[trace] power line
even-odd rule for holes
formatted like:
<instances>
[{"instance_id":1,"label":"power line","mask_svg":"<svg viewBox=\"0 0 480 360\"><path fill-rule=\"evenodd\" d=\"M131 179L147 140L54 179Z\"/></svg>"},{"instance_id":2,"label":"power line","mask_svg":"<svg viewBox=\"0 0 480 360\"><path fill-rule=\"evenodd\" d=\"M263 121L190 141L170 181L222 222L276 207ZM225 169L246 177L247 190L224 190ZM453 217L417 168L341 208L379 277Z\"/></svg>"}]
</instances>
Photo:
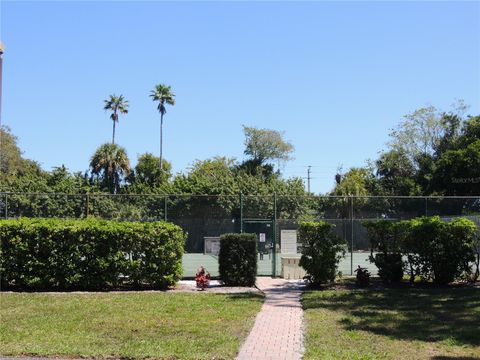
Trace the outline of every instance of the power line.
<instances>
[{"instance_id":1,"label":"power line","mask_svg":"<svg viewBox=\"0 0 480 360\"><path fill-rule=\"evenodd\" d=\"M308 166L307 175L308 183L307 190L308 188L308 193L310 193L310 180L311 170L311 166Z\"/></svg>"}]
</instances>

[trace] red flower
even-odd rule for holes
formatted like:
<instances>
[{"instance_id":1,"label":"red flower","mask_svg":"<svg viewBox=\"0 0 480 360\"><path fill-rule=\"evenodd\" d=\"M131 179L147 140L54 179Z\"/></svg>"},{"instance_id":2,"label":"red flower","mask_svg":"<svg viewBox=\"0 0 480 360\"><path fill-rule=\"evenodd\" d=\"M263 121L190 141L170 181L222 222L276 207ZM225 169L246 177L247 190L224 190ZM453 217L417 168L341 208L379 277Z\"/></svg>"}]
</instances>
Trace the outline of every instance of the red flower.
<instances>
[{"instance_id":1,"label":"red flower","mask_svg":"<svg viewBox=\"0 0 480 360\"><path fill-rule=\"evenodd\" d=\"M206 271L204 267L200 265L200 267L197 271L195 279L196 281L196 286L201 289L203 290L207 287L209 286L210 280L210 273Z\"/></svg>"}]
</instances>

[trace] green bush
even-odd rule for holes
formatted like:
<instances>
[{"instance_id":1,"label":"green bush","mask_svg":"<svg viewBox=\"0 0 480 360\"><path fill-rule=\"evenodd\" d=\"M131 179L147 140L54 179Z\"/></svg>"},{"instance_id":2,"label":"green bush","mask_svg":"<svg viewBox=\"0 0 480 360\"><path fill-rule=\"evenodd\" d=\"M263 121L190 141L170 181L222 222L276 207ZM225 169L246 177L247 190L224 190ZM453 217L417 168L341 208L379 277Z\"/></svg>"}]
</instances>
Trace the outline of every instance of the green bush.
<instances>
[{"instance_id":1,"label":"green bush","mask_svg":"<svg viewBox=\"0 0 480 360\"><path fill-rule=\"evenodd\" d=\"M363 224L367 230L371 248L371 254L369 258L370 262L374 263L378 269L378 274L384 283L400 282L403 277L402 244L402 236L405 228L404 224L395 222L388 220L381 220L377 221L368 221Z\"/></svg>"},{"instance_id":2,"label":"green bush","mask_svg":"<svg viewBox=\"0 0 480 360\"><path fill-rule=\"evenodd\" d=\"M378 270L378 275L385 284L399 282L403 279L404 269L404 264L402 259L402 255L397 253L378 253L373 256L369 257L371 261L373 258L373 263L377 266Z\"/></svg>"},{"instance_id":3,"label":"green bush","mask_svg":"<svg viewBox=\"0 0 480 360\"><path fill-rule=\"evenodd\" d=\"M379 268L379 276L386 282L400 281L403 276L403 268L407 267L412 283L417 275L424 280L431 280L438 284L447 284L457 279L470 277L472 272L472 264L475 260L476 252L476 233L477 229L475 223L467 219L457 218L449 222L442 221L437 215L433 217L422 217L406 221L394 222L383 220L365 223L369 236L372 254L369 259ZM378 253L373 256L373 251ZM402 258L407 260L402 262Z\"/></svg>"},{"instance_id":4,"label":"green bush","mask_svg":"<svg viewBox=\"0 0 480 360\"><path fill-rule=\"evenodd\" d=\"M257 239L255 234L244 234L233 233L229 234L225 234L220 237L219 268L220 278L227 286L253 286L255 282L257 267Z\"/></svg>"},{"instance_id":5,"label":"green bush","mask_svg":"<svg viewBox=\"0 0 480 360\"><path fill-rule=\"evenodd\" d=\"M173 285L182 276L182 259L185 236L181 228L173 224L161 222L142 223L134 222L117 222L92 219L82 220L37 219L0 220L0 234L1 244L0 261L1 283L2 289L51 290L98 290L122 287L138 287L163 288Z\"/></svg>"},{"instance_id":6,"label":"green bush","mask_svg":"<svg viewBox=\"0 0 480 360\"><path fill-rule=\"evenodd\" d=\"M302 254L299 265L304 268L307 273L307 278L312 284L319 285L326 282L334 281L339 261L344 256L346 244L344 240L334 234L333 230L334 225L322 221L318 222L304 222L300 223L298 232L299 238L302 243Z\"/></svg>"},{"instance_id":7,"label":"green bush","mask_svg":"<svg viewBox=\"0 0 480 360\"><path fill-rule=\"evenodd\" d=\"M444 222L437 216L434 217L425 217L414 219L409 221L409 230L405 240L405 253L408 254L408 261L413 273L420 275L425 280L431 280L438 284L446 284L455 280L463 276L470 276L472 271L471 263L475 261L475 235L477 230L475 223L470 220L462 218L457 218L449 222Z\"/></svg>"}]
</instances>

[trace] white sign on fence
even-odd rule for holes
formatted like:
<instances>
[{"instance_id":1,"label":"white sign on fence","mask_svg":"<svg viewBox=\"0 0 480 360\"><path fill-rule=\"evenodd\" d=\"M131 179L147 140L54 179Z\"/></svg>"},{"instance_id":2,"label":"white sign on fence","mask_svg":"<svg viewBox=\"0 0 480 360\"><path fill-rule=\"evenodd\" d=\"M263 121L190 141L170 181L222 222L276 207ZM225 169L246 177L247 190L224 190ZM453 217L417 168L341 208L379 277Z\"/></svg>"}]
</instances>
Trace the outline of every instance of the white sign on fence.
<instances>
[{"instance_id":1,"label":"white sign on fence","mask_svg":"<svg viewBox=\"0 0 480 360\"><path fill-rule=\"evenodd\" d=\"M266 234L264 233L259 233L259 242L266 242Z\"/></svg>"},{"instance_id":2,"label":"white sign on fence","mask_svg":"<svg viewBox=\"0 0 480 360\"><path fill-rule=\"evenodd\" d=\"M295 230L281 230L281 254L297 254L297 231Z\"/></svg>"},{"instance_id":3,"label":"white sign on fence","mask_svg":"<svg viewBox=\"0 0 480 360\"><path fill-rule=\"evenodd\" d=\"M218 237L204 237L204 254L218 255L220 250L220 238Z\"/></svg>"}]
</instances>

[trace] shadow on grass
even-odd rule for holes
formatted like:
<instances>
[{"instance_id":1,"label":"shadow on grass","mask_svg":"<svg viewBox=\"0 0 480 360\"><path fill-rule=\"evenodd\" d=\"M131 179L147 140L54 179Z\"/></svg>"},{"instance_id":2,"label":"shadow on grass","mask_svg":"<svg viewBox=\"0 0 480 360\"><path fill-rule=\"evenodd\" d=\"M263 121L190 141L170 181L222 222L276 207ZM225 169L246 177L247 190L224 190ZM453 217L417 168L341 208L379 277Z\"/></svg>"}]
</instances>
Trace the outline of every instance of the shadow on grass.
<instances>
[{"instance_id":1,"label":"shadow on grass","mask_svg":"<svg viewBox=\"0 0 480 360\"><path fill-rule=\"evenodd\" d=\"M244 292L246 293L232 293L230 294L226 293L227 297L234 300L256 299L264 300L264 295L260 293Z\"/></svg>"},{"instance_id":2,"label":"shadow on grass","mask_svg":"<svg viewBox=\"0 0 480 360\"><path fill-rule=\"evenodd\" d=\"M305 294L302 302L304 310L315 309L327 309L341 312L345 315L339 320L346 330L363 330L397 339L416 340L431 342L443 341L447 344L480 346L480 289L470 288L412 288L410 289L385 289L380 291L366 290L322 291L310 291ZM445 358L440 356L438 360Z\"/></svg>"}]
</instances>

